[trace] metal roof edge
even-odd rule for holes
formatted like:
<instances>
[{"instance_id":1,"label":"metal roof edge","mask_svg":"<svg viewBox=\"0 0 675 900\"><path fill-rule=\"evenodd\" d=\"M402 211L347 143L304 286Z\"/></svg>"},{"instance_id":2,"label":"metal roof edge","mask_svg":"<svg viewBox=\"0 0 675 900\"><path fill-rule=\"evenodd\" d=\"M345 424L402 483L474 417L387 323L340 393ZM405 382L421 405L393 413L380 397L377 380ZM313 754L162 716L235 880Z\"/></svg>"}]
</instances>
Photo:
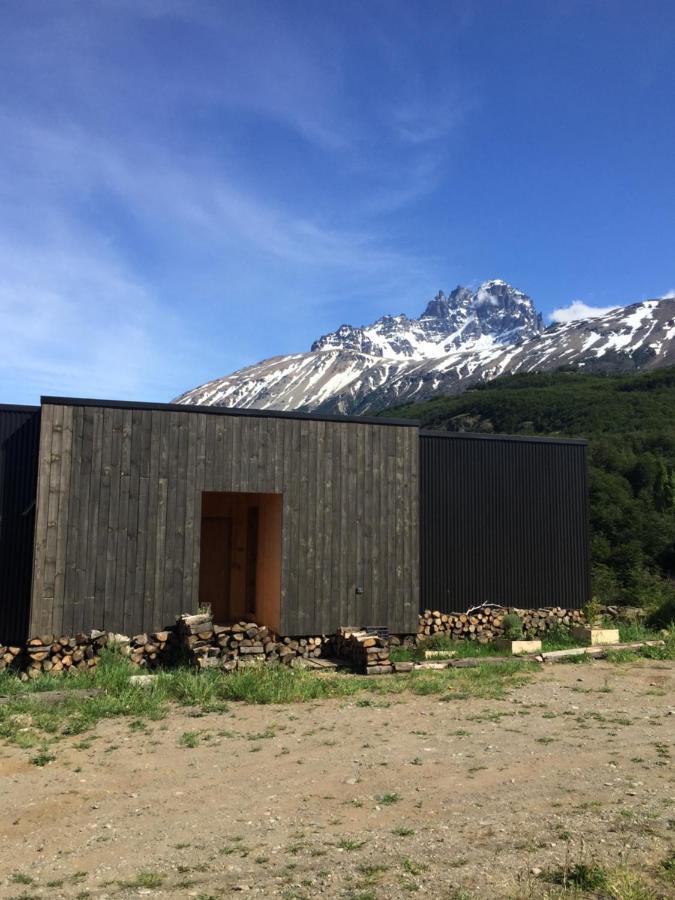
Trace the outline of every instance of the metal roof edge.
<instances>
[{"instance_id":1,"label":"metal roof edge","mask_svg":"<svg viewBox=\"0 0 675 900\"><path fill-rule=\"evenodd\" d=\"M588 441L584 439L560 438L554 436L493 434L465 432L453 432L441 430L425 429L420 429L420 437L432 437L462 439L471 439L505 441L587 446Z\"/></svg>"},{"instance_id":2,"label":"metal roof edge","mask_svg":"<svg viewBox=\"0 0 675 900\"><path fill-rule=\"evenodd\" d=\"M419 428L419 421L409 419L392 419L367 416L354 416L308 413L297 411L286 411L264 410L190 404L189 405L145 402L139 401L125 401L49 396L42 396L41 405L86 406L121 409L197 413L262 418L295 419L346 423L409 427Z\"/></svg>"},{"instance_id":3,"label":"metal roof edge","mask_svg":"<svg viewBox=\"0 0 675 900\"><path fill-rule=\"evenodd\" d=\"M6 404L0 403L0 412L6 411L7 412L40 412L40 406L38 405Z\"/></svg>"}]
</instances>

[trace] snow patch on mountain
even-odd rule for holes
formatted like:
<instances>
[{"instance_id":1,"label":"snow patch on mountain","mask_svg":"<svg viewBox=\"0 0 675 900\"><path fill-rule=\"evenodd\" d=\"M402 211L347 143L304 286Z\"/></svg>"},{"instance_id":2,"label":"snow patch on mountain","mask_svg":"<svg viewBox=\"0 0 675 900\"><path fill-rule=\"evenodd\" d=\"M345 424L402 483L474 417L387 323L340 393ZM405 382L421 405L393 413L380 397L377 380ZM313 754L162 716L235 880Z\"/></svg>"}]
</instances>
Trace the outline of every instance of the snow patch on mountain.
<instances>
[{"instance_id":1,"label":"snow patch on mountain","mask_svg":"<svg viewBox=\"0 0 675 900\"><path fill-rule=\"evenodd\" d=\"M368 326L344 325L314 342L310 352L271 358L193 389L175 400L179 403L282 410L302 409L346 413L370 412L397 404L427 399L437 393L458 393L470 385L509 373L551 370L566 364L593 371L624 371L675 364L675 299L652 300L593 314L582 319L562 320L546 328L530 297L501 280L490 280L474 291L460 285L447 295L439 291L417 320L404 315L384 316Z\"/></svg>"}]
</instances>

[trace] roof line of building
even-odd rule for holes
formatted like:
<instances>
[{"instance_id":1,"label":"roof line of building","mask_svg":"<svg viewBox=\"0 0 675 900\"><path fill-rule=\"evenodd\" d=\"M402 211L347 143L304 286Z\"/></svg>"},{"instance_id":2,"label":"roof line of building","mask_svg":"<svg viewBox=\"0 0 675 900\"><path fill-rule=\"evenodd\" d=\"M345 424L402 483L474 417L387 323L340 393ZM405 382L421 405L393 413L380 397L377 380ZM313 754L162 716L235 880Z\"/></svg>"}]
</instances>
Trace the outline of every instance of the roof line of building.
<instances>
[{"instance_id":1,"label":"roof line of building","mask_svg":"<svg viewBox=\"0 0 675 900\"><path fill-rule=\"evenodd\" d=\"M554 444L575 445L586 446L588 442L583 439L564 438L554 436L516 435L492 433L456 432L428 429L420 429L420 436L450 439L465 439L492 440Z\"/></svg>"},{"instance_id":2,"label":"roof line of building","mask_svg":"<svg viewBox=\"0 0 675 900\"><path fill-rule=\"evenodd\" d=\"M40 399L43 405L58 405L82 407L87 406L105 408L196 413L250 417L267 418L297 419L388 426L419 427L419 421L410 419L396 419L362 416L347 416L295 411L284 411L249 409L216 406L172 404L146 402L105 400L99 399L44 396Z\"/></svg>"},{"instance_id":3,"label":"roof line of building","mask_svg":"<svg viewBox=\"0 0 675 900\"><path fill-rule=\"evenodd\" d=\"M41 407L34 405L8 404L0 403L0 411L13 412L38 412Z\"/></svg>"}]
</instances>

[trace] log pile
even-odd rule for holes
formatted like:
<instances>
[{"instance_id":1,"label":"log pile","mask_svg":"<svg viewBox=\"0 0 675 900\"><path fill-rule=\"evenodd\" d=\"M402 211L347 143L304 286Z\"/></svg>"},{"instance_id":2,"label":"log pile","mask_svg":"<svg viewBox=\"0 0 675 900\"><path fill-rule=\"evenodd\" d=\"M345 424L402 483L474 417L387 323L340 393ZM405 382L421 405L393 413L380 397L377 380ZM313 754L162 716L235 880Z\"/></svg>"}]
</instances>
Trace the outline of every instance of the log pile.
<instances>
[{"instance_id":1,"label":"log pile","mask_svg":"<svg viewBox=\"0 0 675 900\"><path fill-rule=\"evenodd\" d=\"M584 616L582 610L567 610L559 607L545 608L534 610L511 607L486 606L466 613L442 613L438 611L425 610L419 618L418 639L424 639L436 634L443 634L457 640L468 639L484 644L503 634L503 618L508 613L515 613L522 621L524 634L529 637L537 637L554 628L567 628L584 622Z\"/></svg>"},{"instance_id":2,"label":"log pile","mask_svg":"<svg viewBox=\"0 0 675 900\"><path fill-rule=\"evenodd\" d=\"M523 622L523 629L526 636L531 637L538 637L548 631L560 628L568 629L574 625L582 624L586 621L582 610L568 610L557 607L533 610L528 610L513 608L508 611L518 614Z\"/></svg>"},{"instance_id":3,"label":"log pile","mask_svg":"<svg viewBox=\"0 0 675 900\"><path fill-rule=\"evenodd\" d=\"M190 661L202 668L217 666L226 670L246 667L264 662L292 664L299 659L309 660L321 656L326 639L322 636L296 638L288 637L280 638L266 626L244 621L226 626L214 624L209 614L180 616L176 629L179 644Z\"/></svg>"},{"instance_id":4,"label":"log pile","mask_svg":"<svg viewBox=\"0 0 675 900\"><path fill-rule=\"evenodd\" d=\"M161 664L169 664L175 660L176 654L176 644L173 630L165 630L149 634L145 633L138 634L127 640L122 636L117 636L122 650L130 659L132 663L145 668L154 668Z\"/></svg>"},{"instance_id":5,"label":"log pile","mask_svg":"<svg viewBox=\"0 0 675 900\"><path fill-rule=\"evenodd\" d=\"M367 675L373 675L390 674L393 670L389 656L388 641L384 638L368 633L364 630L348 628L339 628L335 638L334 643L336 655L349 663L355 672Z\"/></svg>"},{"instance_id":6,"label":"log pile","mask_svg":"<svg viewBox=\"0 0 675 900\"><path fill-rule=\"evenodd\" d=\"M22 647L0 645L0 671L10 668L18 668L21 664L23 651Z\"/></svg>"},{"instance_id":7,"label":"log pile","mask_svg":"<svg viewBox=\"0 0 675 900\"><path fill-rule=\"evenodd\" d=\"M108 636L105 632L94 630L87 633L79 633L73 636L40 635L28 641L24 653L22 678L25 680L35 678L42 672L58 673L63 672L82 672L95 667L102 647L107 644Z\"/></svg>"}]
</instances>

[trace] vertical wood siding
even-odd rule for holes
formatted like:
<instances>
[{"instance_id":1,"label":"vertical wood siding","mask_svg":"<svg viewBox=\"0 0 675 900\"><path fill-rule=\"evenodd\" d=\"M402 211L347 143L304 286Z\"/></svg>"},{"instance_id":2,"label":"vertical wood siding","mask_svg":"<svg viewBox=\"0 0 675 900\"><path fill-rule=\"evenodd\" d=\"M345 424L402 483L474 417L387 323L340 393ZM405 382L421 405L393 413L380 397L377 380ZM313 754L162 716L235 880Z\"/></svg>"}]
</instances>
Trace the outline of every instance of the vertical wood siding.
<instances>
[{"instance_id":1,"label":"vertical wood siding","mask_svg":"<svg viewBox=\"0 0 675 900\"><path fill-rule=\"evenodd\" d=\"M31 633L71 633L95 627L128 634L163 627L182 612L197 608L202 491L283 493L281 625L284 634L331 632L341 625L384 624L393 632L415 632L419 600L418 551L418 430L414 427L363 423L46 403L43 408L40 446Z\"/></svg>"},{"instance_id":2,"label":"vertical wood siding","mask_svg":"<svg viewBox=\"0 0 675 900\"><path fill-rule=\"evenodd\" d=\"M579 608L588 601L590 592L590 564L586 446L582 443L426 434L420 435L420 485L421 607L448 611L462 611L485 602L525 608L556 606Z\"/></svg>"}]
</instances>

